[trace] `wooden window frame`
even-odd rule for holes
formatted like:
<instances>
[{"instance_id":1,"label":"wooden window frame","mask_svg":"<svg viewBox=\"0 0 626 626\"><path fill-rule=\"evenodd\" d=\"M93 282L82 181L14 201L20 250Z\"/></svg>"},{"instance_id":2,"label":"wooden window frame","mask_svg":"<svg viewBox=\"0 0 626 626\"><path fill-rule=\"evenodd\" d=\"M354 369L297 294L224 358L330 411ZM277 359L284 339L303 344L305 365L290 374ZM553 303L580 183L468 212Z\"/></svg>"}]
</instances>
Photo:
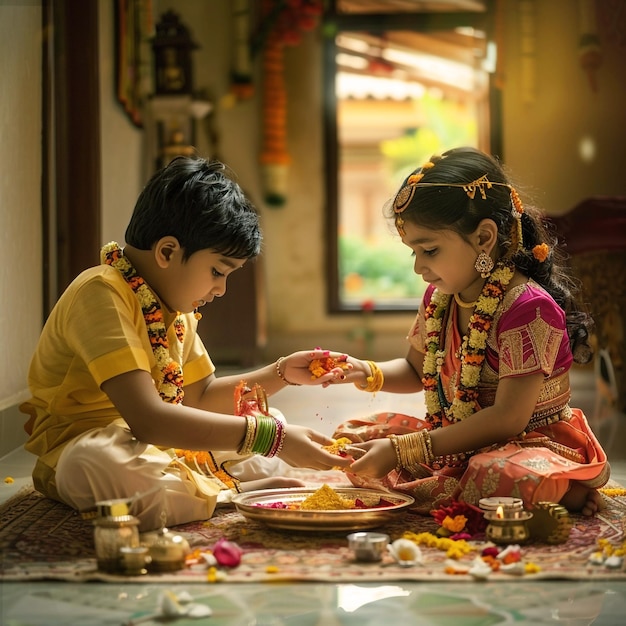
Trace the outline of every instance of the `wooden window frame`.
<instances>
[{"instance_id":1,"label":"wooden window frame","mask_svg":"<svg viewBox=\"0 0 626 626\"><path fill-rule=\"evenodd\" d=\"M323 44L323 118L325 153L326 190L326 260L327 310L329 314L349 314L360 310L360 306L342 303L340 297L339 270L339 239L338 235L339 215L339 161L337 115L337 101L335 89L336 71L336 35L342 31L365 31L376 34L391 30L412 30L423 33L451 29L464 26L485 30L490 41L494 39L495 22L493 1L488 2L486 11L482 13L471 12L373 14L342 14L337 12L335 0L330 3L325 13L326 31L333 34L326 37ZM501 111L501 97L492 74L489 86L489 150L502 158ZM376 305L375 313L395 313L405 310L414 310L414 305L407 302L406 305Z\"/></svg>"}]
</instances>

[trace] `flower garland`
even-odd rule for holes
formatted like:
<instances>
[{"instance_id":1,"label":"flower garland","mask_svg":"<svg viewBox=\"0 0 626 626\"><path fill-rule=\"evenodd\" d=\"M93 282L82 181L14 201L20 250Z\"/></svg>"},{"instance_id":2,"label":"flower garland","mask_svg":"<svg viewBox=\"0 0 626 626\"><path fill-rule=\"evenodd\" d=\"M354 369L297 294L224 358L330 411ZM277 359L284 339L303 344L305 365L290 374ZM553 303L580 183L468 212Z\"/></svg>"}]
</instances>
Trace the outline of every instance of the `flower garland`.
<instances>
[{"instance_id":1,"label":"flower garland","mask_svg":"<svg viewBox=\"0 0 626 626\"><path fill-rule=\"evenodd\" d=\"M321 0L264 0L261 5L262 19L260 30L260 46L262 50L263 85L262 94L262 146L260 158L263 176L264 200L271 207L281 207L287 202L287 179L288 169L291 159L287 145L287 92L285 74L285 46L297 46L302 38L301 33L314 29L323 11L323 4Z\"/></svg>"},{"instance_id":2,"label":"flower garland","mask_svg":"<svg viewBox=\"0 0 626 626\"><path fill-rule=\"evenodd\" d=\"M445 350L441 348L441 338L446 311L452 297L435 290L425 311L426 347L423 381L427 411L426 419L436 428L442 425L444 415L452 423L466 418L475 412L480 376L485 357L488 333L495 313L504 296L505 290L513 276L513 267L500 263L487 279L479 297L468 326L468 333L464 336L460 351L461 367L459 381L452 403L448 403L445 397L440 379L440 372L445 358Z\"/></svg>"},{"instance_id":3,"label":"flower garland","mask_svg":"<svg viewBox=\"0 0 626 626\"><path fill-rule=\"evenodd\" d=\"M101 251L102 262L115 268L120 272L135 294L141 306L151 347L158 367L161 373L161 379L155 382L157 389L163 401L175 404L181 404L184 396L182 367L171 358L164 319L160 304L144 280L137 273L133 266L123 254L122 248L115 242L110 242L103 247ZM178 340L182 342L184 337L184 321L178 316L175 323L175 329Z\"/></svg>"}]
</instances>

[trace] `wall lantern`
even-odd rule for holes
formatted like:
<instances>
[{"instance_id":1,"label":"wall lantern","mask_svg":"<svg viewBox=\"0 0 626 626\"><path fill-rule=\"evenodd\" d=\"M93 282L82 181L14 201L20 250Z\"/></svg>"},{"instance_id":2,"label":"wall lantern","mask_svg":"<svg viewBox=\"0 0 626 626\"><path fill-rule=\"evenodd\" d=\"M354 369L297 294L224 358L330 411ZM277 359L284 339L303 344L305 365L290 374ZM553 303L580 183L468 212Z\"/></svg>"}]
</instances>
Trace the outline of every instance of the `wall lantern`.
<instances>
[{"instance_id":1,"label":"wall lantern","mask_svg":"<svg viewBox=\"0 0 626 626\"><path fill-rule=\"evenodd\" d=\"M155 91L157 95L191 94L193 90L193 81L191 57L191 51L199 47L192 40L188 28L181 23L177 14L172 11L168 11L162 15L161 19L156 25L156 32L153 42L155 77Z\"/></svg>"}]
</instances>

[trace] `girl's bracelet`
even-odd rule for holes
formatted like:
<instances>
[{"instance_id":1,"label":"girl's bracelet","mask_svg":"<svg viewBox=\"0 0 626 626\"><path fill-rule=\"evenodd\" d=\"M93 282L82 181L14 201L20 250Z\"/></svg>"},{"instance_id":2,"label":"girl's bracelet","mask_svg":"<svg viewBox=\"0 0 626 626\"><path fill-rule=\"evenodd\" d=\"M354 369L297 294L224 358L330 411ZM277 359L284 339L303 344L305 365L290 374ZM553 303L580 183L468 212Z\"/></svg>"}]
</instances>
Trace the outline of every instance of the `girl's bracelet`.
<instances>
[{"instance_id":1,"label":"girl's bracelet","mask_svg":"<svg viewBox=\"0 0 626 626\"><path fill-rule=\"evenodd\" d=\"M429 431L425 430L421 430L416 432L397 436L393 434L388 436L394 448L397 459L397 467L403 468L414 474L419 474L421 466L432 466L434 462L434 456L432 450L432 445Z\"/></svg>"},{"instance_id":2,"label":"girl's bracelet","mask_svg":"<svg viewBox=\"0 0 626 626\"><path fill-rule=\"evenodd\" d=\"M359 383L354 383L359 390L374 393L381 390L384 384L384 376L382 371L374 361L367 361L370 368L371 375L366 378L366 385L362 387Z\"/></svg>"}]
</instances>

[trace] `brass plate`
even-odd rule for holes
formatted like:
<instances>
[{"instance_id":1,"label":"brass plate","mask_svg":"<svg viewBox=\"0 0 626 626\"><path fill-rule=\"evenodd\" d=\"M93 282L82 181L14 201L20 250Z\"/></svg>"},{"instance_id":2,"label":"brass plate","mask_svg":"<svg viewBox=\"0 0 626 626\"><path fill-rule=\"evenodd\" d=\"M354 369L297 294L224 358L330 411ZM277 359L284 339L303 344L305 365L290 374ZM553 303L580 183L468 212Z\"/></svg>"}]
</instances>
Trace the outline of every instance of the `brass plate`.
<instances>
[{"instance_id":1,"label":"brass plate","mask_svg":"<svg viewBox=\"0 0 626 626\"><path fill-rule=\"evenodd\" d=\"M333 487L334 491L344 498L354 499L358 498L365 502L377 502L381 497L393 504L383 507L340 510L318 510L276 509L258 505L269 505L280 502L287 504L298 504L319 489L317 488L298 488L262 490L238 494L232 500L239 512L249 519L257 521L275 529L302 531L349 531L370 529L380 527L401 515L415 502L413 497L403 494L371 489Z\"/></svg>"}]
</instances>

